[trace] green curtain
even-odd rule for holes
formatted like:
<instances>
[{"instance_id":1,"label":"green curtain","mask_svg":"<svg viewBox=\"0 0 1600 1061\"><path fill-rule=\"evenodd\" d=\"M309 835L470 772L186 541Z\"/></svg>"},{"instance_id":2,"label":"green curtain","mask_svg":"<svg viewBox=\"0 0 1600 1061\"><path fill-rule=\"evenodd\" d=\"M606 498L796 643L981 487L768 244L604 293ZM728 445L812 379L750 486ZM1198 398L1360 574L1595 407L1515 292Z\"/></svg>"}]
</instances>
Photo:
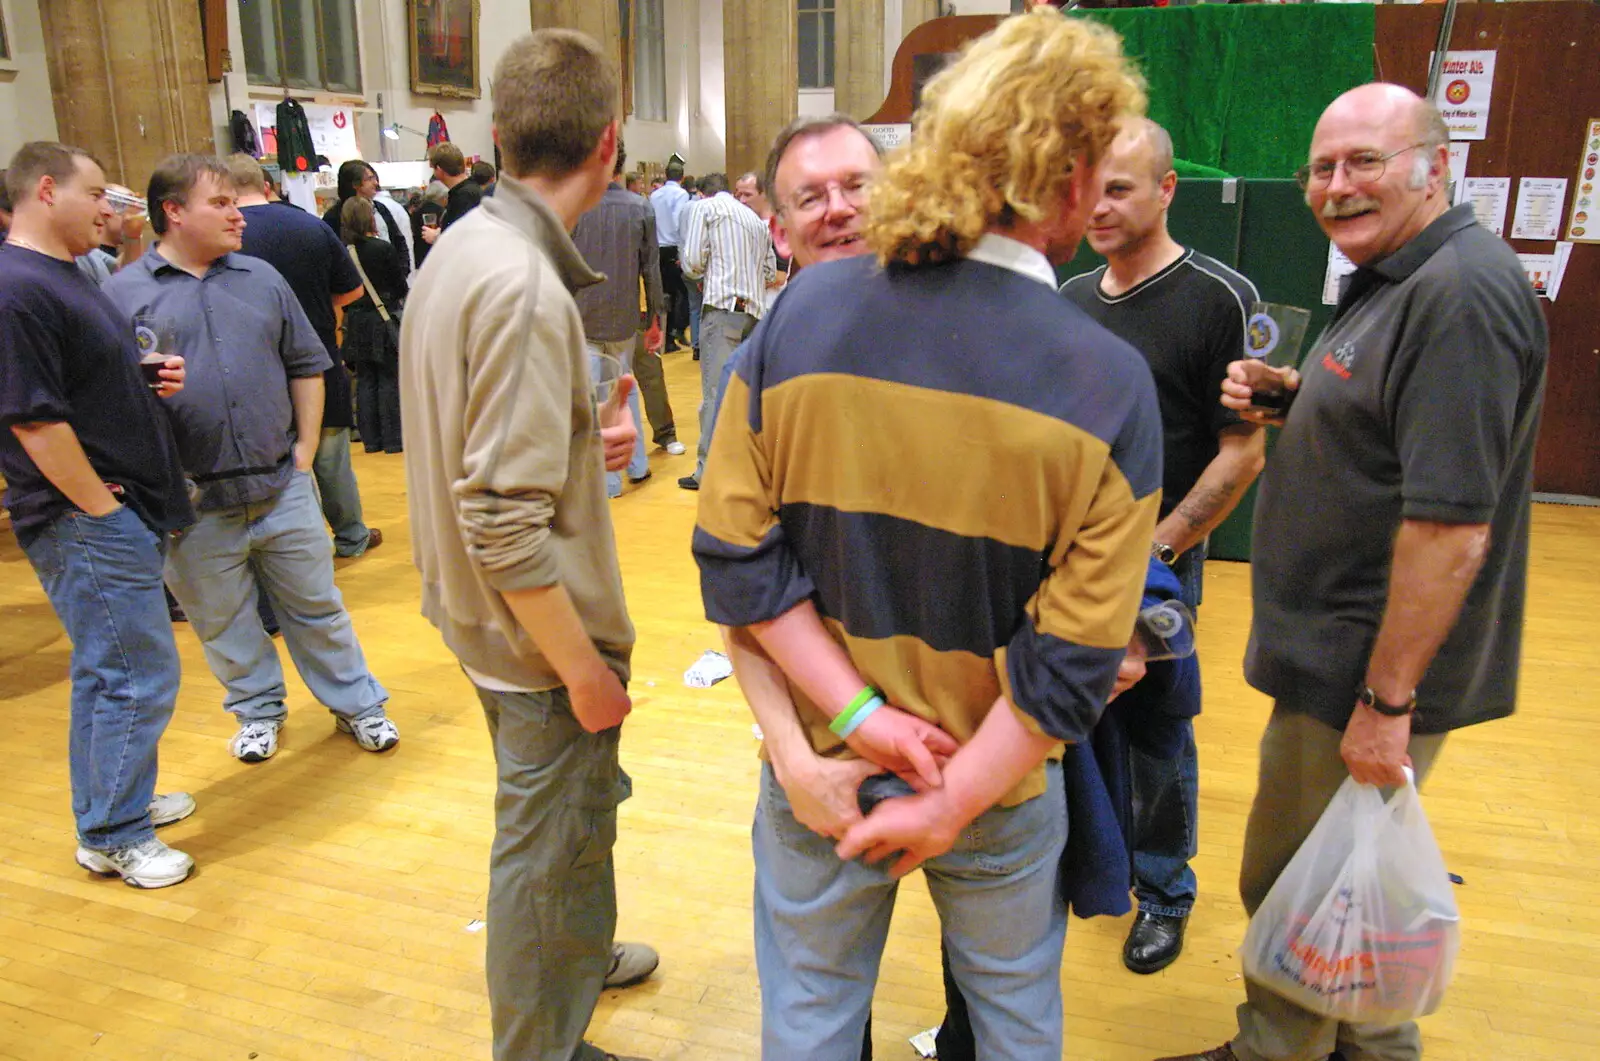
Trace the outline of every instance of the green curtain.
<instances>
[{"instance_id":1,"label":"green curtain","mask_svg":"<svg viewBox=\"0 0 1600 1061\"><path fill-rule=\"evenodd\" d=\"M1343 91L1373 79L1374 5L1360 4L1206 4L1188 7L1078 10L1078 14L1105 23L1123 36L1125 53L1138 62L1149 85L1150 117L1169 129L1178 157L1237 176L1284 178L1305 161L1312 130L1324 107Z\"/></svg>"}]
</instances>

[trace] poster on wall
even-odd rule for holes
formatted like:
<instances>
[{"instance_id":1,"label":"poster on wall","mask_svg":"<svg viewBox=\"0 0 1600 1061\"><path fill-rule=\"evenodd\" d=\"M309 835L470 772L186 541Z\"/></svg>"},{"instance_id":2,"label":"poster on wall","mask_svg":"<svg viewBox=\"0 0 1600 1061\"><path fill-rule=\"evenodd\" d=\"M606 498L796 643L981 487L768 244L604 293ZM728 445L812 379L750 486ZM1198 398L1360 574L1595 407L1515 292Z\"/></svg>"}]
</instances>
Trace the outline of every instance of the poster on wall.
<instances>
[{"instance_id":1,"label":"poster on wall","mask_svg":"<svg viewBox=\"0 0 1600 1061\"><path fill-rule=\"evenodd\" d=\"M892 124L868 124L861 127L877 145L882 153L886 154L908 143L910 139L911 127L909 123L896 123Z\"/></svg>"},{"instance_id":2,"label":"poster on wall","mask_svg":"<svg viewBox=\"0 0 1600 1061\"><path fill-rule=\"evenodd\" d=\"M1580 159L1571 216L1568 223L1567 240L1573 242L1600 243L1600 196L1595 192L1600 186L1600 124L1600 118L1592 118L1588 122L1580 153Z\"/></svg>"},{"instance_id":3,"label":"poster on wall","mask_svg":"<svg viewBox=\"0 0 1600 1061\"><path fill-rule=\"evenodd\" d=\"M1558 236L1567 183L1566 178L1537 178L1523 177L1519 182L1517 202L1511 234L1512 239L1555 240Z\"/></svg>"},{"instance_id":4,"label":"poster on wall","mask_svg":"<svg viewBox=\"0 0 1600 1061\"><path fill-rule=\"evenodd\" d=\"M1472 203L1478 222L1498 236L1503 234L1510 193L1510 177L1481 177L1465 179L1465 199Z\"/></svg>"},{"instance_id":5,"label":"poster on wall","mask_svg":"<svg viewBox=\"0 0 1600 1061\"><path fill-rule=\"evenodd\" d=\"M1338 304L1342 278L1354 272L1357 267L1336 245L1330 241L1322 295L1322 304L1332 306Z\"/></svg>"},{"instance_id":6,"label":"poster on wall","mask_svg":"<svg viewBox=\"0 0 1600 1061\"><path fill-rule=\"evenodd\" d=\"M1451 142L1449 146L1449 157L1448 162L1452 185L1452 205L1458 205L1466 200L1466 171L1471 144L1464 142Z\"/></svg>"},{"instance_id":7,"label":"poster on wall","mask_svg":"<svg viewBox=\"0 0 1600 1061\"><path fill-rule=\"evenodd\" d=\"M1487 136L1496 52L1492 50L1446 51L1433 103L1438 107L1448 126L1452 140L1483 140ZM1434 56L1430 53L1430 65Z\"/></svg>"},{"instance_id":8,"label":"poster on wall","mask_svg":"<svg viewBox=\"0 0 1600 1061\"><path fill-rule=\"evenodd\" d=\"M344 161L361 157L355 129L355 113L352 109L302 102L316 154L326 157L335 169ZM274 157L277 153L276 124L276 103L255 103L254 108L254 119L260 138L260 146L265 157Z\"/></svg>"}]
</instances>

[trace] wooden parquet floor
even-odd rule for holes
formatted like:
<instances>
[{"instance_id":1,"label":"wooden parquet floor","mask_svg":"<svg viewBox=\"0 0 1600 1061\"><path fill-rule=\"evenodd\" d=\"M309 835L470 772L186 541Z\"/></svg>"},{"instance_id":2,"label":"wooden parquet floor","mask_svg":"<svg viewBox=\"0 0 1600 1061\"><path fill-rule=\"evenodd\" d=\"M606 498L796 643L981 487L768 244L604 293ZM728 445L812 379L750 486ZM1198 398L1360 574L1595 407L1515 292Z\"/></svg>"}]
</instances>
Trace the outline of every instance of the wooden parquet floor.
<instances>
[{"instance_id":1,"label":"wooden parquet floor","mask_svg":"<svg viewBox=\"0 0 1600 1061\"><path fill-rule=\"evenodd\" d=\"M179 628L185 678L176 716L162 744L161 789L193 792L200 812L162 835L199 861L190 882L150 894L91 877L74 865L65 750L68 644L11 535L0 546L0 1034L0 1057L22 1061L344 1061L482 1061L490 1056L480 934L470 924L484 912L493 774L480 707L450 655L418 612L400 457L356 456L368 519L388 537L381 549L341 567L339 580L373 670L389 689L403 743L384 757L360 752L291 676L291 715L276 759L250 767L226 754L233 727L191 632ZM1589 785L1600 777L1600 509L1537 507L1520 713L1451 739L1425 799L1450 867L1460 875L1466 943L1446 1007L1424 1023L1428 1057L1442 1061L1590 1061L1600 1045L1600 831ZM667 365L687 457L652 452L653 478L614 504L627 590L638 632L634 710L622 746L636 794L623 808L619 846L620 936L656 944L664 965L648 984L604 997L591 1031L600 1046L668 1061L731 1061L758 1057L759 1008L751 945L749 832L757 770L750 718L732 681L703 692L684 687L681 673L718 639L703 619L689 543L695 498L673 482L692 468L699 367L676 353ZM1238 669L1249 620L1248 567L1211 564L1202 639L1207 698L1198 729L1202 760L1200 898L1184 957L1161 975L1133 976L1118 961L1128 919L1072 923L1063 973L1070 1059L1130 1061L1214 1045L1228 1036L1241 990L1236 950L1245 925L1234 887L1267 700L1244 686ZM912 1058L905 1037L934 1023L942 1010L935 916L919 878L903 887L875 1002L878 1057Z\"/></svg>"}]
</instances>

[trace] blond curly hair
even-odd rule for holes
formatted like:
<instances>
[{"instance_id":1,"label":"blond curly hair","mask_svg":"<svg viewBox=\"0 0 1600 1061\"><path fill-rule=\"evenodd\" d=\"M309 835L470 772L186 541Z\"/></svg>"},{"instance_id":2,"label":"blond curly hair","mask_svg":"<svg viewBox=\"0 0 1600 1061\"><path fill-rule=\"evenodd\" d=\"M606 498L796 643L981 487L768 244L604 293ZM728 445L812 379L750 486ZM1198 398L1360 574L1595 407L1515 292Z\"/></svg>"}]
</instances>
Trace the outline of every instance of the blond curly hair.
<instances>
[{"instance_id":1,"label":"blond curly hair","mask_svg":"<svg viewBox=\"0 0 1600 1061\"><path fill-rule=\"evenodd\" d=\"M965 256L991 224L1043 220L1056 206L1077 164L1096 165L1116 135L1120 120L1145 113L1144 80L1122 53L1120 37L1102 25L1043 7L1005 20L993 31L968 45L958 59L926 87L909 148L872 184L864 237L882 264L918 265Z\"/></svg>"}]
</instances>

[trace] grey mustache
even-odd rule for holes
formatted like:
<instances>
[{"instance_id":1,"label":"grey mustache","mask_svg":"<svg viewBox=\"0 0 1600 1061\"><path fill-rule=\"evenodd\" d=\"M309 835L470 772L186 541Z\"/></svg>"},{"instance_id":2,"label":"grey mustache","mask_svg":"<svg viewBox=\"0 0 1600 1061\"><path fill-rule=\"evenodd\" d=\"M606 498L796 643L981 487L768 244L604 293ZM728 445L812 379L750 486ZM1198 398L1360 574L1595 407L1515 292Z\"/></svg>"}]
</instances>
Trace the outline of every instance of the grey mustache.
<instances>
[{"instance_id":1,"label":"grey mustache","mask_svg":"<svg viewBox=\"0 0 1600 1061\"><path fill-rule=\"evenodd\" d=\"M1347 217L1377 208L1381 205L1376 199L1364 196L1356 196L1337 202L1330 199L1325 202L1321 212L1322 217L1329 219Z\"/></svg>"}]
</instances>

